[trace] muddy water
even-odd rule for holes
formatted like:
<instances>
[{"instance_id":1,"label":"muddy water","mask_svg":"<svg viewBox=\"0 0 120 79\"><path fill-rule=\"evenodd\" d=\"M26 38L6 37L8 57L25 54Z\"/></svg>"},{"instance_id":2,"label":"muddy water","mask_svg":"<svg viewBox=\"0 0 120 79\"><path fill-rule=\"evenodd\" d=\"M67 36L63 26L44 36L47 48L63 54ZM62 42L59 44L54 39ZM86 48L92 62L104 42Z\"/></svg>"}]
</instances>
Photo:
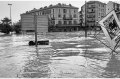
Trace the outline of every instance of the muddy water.
<instances>
[{"instance_id":1,"label":"muddy water","mask_svg":"<svg viewBox=\"0 0 120 79\"><path fill-rule=\"evenodd\" d=\"M43 39L49 39L50 41L50 45L46 46L38 46L37 48L33 46L28 46L28 41L33 40L34 40L34 35L7 35L9 36L1 35L0 38L0 77L3 78L115 78L115 77L119 78L120 76L120 59L119 54L115 56L112 56L108 53L110 53L110 49L107 48L97 40L91 36L86 38L84 38L84 33L82 32L78 32L72 33L50 33L45 36L44 35L40 35L38 36L38 40ZM104 41L105 37L104 38L102 34L102 37L98 36ZM117 51L120 52L119 48Z\"/></svg>"}]
</instances>

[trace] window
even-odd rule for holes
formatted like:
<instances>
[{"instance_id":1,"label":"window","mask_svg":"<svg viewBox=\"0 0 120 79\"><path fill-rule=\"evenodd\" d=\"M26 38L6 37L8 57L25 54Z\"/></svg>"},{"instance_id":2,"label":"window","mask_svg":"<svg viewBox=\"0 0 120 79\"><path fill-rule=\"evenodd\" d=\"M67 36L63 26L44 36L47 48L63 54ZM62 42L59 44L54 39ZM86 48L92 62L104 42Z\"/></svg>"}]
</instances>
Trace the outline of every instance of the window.
<instances>
[{"instance_id":1,"label":"window","mask_svg":"<svg viewBox=\"0 0 120 79\"><path fill-rule=\"evenodd\" d=\"M51 13L51 10L49 10L49 13Z\"/></svg>"},{"instance_id":2,"label":"window","mask_svg":"<svg viewBox=\"0 0 120 79\"><path fill-rule=\"evenodd\" d=\"M76 10L74 10L74 13L76 13Z\"/></svg>"},{"instance_id":3,"label":"window","mask_svg":"<svg viewBox=\"0 0 120 79\"><path fill-rule=\"evenodd\" d=\"M38 15L37 11L36 14L37 15Z\"/></svg>"},{"instance_id":4,"label":"window","mask_svg":"<svg viewBox=\"0 0 120 79\"><path fill-rule=\"evenodd\" d=\"M91 12L94 12L94 9L92 9Z\"/></svg>"},{"instance_id":5,"label":"window","mask_svg":"<svg viewBox=\"0 0 120 79\"><path fill-rule=\"evenodd\" d=\"M119 6L119 11L120 9L120 4Z\"/></svg>"},{"instance_id":6,"label":"window","mask_svg":"<svg viewBox=\"0 0 120 79\"><path fill-rule=\"evenodd\" d=\"M99 6L100 8L100 3Z\"/></svg>"},{"instance_id":7,"label":"window","mask_svg":"<svg viewBox=\"0 0 120 79\"><path fill-rule=\"evenodd\" d=\"M44 11L43 10L42 15L44 15Z\"/></svg>"},{"instance_id":8,"label":"window","mask_svg":"<svg viewBox=\"0 0 120 79\"><path fill-rule=\"evenodd\" d=\"M66 17L66 15L63 15L64 20Z\"/></svg>"},{"instance_id":9,"label":"window","mask_svg":"<svg viewBox=\"0 0 120 79\"><path fill-rule=\"evenodd\" d=\"M100 12L99 15L100 17Z\"/></svg>"},{"instance_id":10,"label":"window","mask_svg":"<svg viewBox=\"0 0 120 79\"><path fill-rule=\"evenodd\" d=\"M60 10L59 8L59 12L60 14Z\"/></svg>"},{"instance_id":11,"label":"window","mask_svg":"<svg viewBox=\"0 0 120 79\"><path fill-rule=\"evenodd\" d=\"M67 10L65 9L63 9L63 13L67 13Z\"/></svg>"},{"instance_id":12,"label":"window","mask_svg":"<svg viewBox=\"0 0 120 79\"><path fill-rule=\"evenodd\" d=\"M58 17L60 18L61 16L59 13Z\"/></svg>"},{"instance_id":13,"label":"window","mask_svg":"<svg viewBox=\"0 0 120 79\"><path fill-rule=\"evenodd\" d=\"M72 19L72 15L69 15L69 18Z\"/></svg>"},{"instance_id":14,"label":"window","mask_svg":"<svg viewBox=\"0 0 120 79\"><path fill-rule=\"evenodd\" d=\"M74 24L77 24L76 20L74 20Z\"/></svg>"},{"instance_id":15,"label":"window","mask_svg":"<svg viewBox=\"0 0 120 79\"><path fill-rule=\"evenodd\" d=\"M69 12L71 15L71 10L69 8Z\"/></svg>"},{"instance_id":16,"label":"window","mask_svg":"<svg viewBox=\"0 0 120 79\"><path fill-rule=\"evenodd\" d=\"M53 10L53 15L54 13L54 8Z\"/></svg>"},{"instance_id":17,"label":"window","mask_svg":"<svg viewBox=\"0 0 120 79\"><path fill-rule=\"evenodd\" d=\"M104 8L104 5L103 6Z\"/></svg>"},{"instance_id":18,"label":"window","mask_svg":"<svg viewBox=\"0 0 120 79\"><path fill-rule=\"evenodd\" d=\"M55 20L54 14L52 17L53 20Z\"/></svg>"},{"instance_id":19,"label":"window","mask_svg":"<svg viewBox=\"0 0 120 79\"><path fill-rule=\"evenodd\" d=\"M53 26L55 23L55 21L52 21Z\"/></svg>"},{"instance_id":20,"label":"window","mask_svg":"<svg viewBox=\"0 0 120 79\"><path fill-rule=\"evenodd\" d=\"M58 24L61 25L63 23L60 21L58 21Z\"/></svg>"},{"instance_id":21,"label":"window","mask_svg":"<svg viewBox=\"0 0 120 79\"><path fill-rule=\"evenodd\" d=\"M76 14L74 14L74 18L76 18Z\"/></svg>"},{"instance_id":22,"label":"window","mask_svg":"<svg viewBox=\"0 0 120 79\"><path fill-rule=\"evenodd\" d=\"M67 23L67 21L64 21L65 26Z\"/></svg>"},{"instance_id":23,"label":"window","mask_svg":"<svg viewBox=\"0 0 120 79\"><path fill-rule=\"evenodd\" d=\"M34 15L34 13L31 14Z\"/></svg>"},{"instance_id":24,"label":"window","mask_svg":"<svg viewBox=\"0 0 120 79\"><path fill-rule=\"evenodd\" d=\"M41 12L39 12L39 15L41 15Z\"/></svg>"},{"instance_id":25,"label":"window","mask_svg":"<svg viewBox=\"0 0 120 79\"><path fill-rule=\"evenodd\" d=\"M72 24L72 21L69 21L69 24Z\"/></svg>"},{"instance_id":26,"label":"window","mask_svg":"<svg viewBox=\"0 0 120 79\"><path fill-rule=\"evenodd\" d=\"M95 5L91 5L91 7L95 7Z\"/></svg>"}]
</instances>

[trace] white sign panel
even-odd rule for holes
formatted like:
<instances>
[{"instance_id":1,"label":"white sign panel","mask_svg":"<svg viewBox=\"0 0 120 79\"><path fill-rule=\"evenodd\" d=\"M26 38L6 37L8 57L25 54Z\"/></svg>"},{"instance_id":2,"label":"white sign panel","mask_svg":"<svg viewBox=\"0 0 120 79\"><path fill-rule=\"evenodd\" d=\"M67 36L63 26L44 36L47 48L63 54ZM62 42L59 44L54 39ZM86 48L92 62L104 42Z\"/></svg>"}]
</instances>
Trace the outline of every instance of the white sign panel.
<instances>
[{"instance_id":1,"label":"white sign panel","mask_svg":"<svg viewBox=\"0 0 120 79\"><path fill-rule=\"evenodd\" d=\"M37 15L37 29L38 35L40 33L44 33L48 32L48 17L43 15L42 16L38 15L40 16Z\"/></svg>"},{"instance_id":2,"label":"white sign panel","mask_svg":"<svg viewBox=\"0 0 120 79\"><path fill-rule=\"evenodd\" d=\"M115 45L117 44L120 39L120 23L114 10L110 12L107 16L102 19L99 23L100 24L103 31L109 42L112 49L114 49Z\"/></svg>"},{"instance_id":3,"label":"white sign panel","mask_svg":"<svg viewBox=\"0 0 120 79\"><path fill-rule=\"evenodd\" d=\"M34 32L35 28L35 24L36 22L37 28L37 32L40 33L44 33L48 32L48 17L43 15L36 15L36 18L34 15L24 14L26 15L21 15L21 19L22 29L24 31L33 30ZM35 21L35 20L36 20L37 21Z\"/></svg>"},{"instance_id":4,"label":"white sign panel","mask_svg":"<svg viewBox=\"0 0 120 79\"><path fill-rule=\"evenodd\" d=\"M21 18L22 30L35 30L34 25L34 16L32 15L21 15Z\"/></svg>"}]
</instances>

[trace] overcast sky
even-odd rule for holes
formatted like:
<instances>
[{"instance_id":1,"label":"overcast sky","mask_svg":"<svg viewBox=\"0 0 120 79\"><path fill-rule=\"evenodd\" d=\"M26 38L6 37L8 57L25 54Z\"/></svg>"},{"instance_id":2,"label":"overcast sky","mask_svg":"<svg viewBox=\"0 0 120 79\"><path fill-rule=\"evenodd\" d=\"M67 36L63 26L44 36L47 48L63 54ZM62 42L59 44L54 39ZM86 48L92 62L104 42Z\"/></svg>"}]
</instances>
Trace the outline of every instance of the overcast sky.
<instances>
[{"instance_id":1,"label":"overcast sky","mask_svg":"<svg viewBox=\"0 0 120 79\"><path fill-rule=\"evenodd\" d=\"M20 14L24 13L25 12L33 9L34 8L39 9L40 7L49 6L51 4L55 5L55 4L59 3L72 4L74 6L79 8L79 12L81 7L85 2L85 0L33 0L35 1L25 0L13 0L15 1L11 0L7 1L6 0L2 1L0 0L0 20L1 20L5 17L11 18L10 17L10 6L9 8L8 3L12 4L12 21L14 22L18 22L16 21L20 20ZM99 0L102 2L106 3L110 0ZM112 1L120 3L119 0L112 0ZM90 1L88 0L86 0L86 1Z\"/></svg>"}]
</instances>

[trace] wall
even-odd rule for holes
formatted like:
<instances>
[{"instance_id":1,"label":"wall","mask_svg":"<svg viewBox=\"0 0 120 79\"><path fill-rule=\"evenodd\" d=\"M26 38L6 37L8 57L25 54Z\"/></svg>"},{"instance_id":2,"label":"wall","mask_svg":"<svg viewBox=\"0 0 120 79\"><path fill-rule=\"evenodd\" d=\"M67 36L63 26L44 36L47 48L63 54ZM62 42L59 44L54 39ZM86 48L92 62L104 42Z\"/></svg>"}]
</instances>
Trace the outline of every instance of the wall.
<instances>
[{"instance_id":1,"label":"wall","mask_svg":"<svg viewBox=\"0 0 120 79\"><path fill-rule=\"evenodd\" d=\"M107 14L114 9L114 3L111 1L109 1L106 6L106 14Z\"/></svg>"}]
</instances>

